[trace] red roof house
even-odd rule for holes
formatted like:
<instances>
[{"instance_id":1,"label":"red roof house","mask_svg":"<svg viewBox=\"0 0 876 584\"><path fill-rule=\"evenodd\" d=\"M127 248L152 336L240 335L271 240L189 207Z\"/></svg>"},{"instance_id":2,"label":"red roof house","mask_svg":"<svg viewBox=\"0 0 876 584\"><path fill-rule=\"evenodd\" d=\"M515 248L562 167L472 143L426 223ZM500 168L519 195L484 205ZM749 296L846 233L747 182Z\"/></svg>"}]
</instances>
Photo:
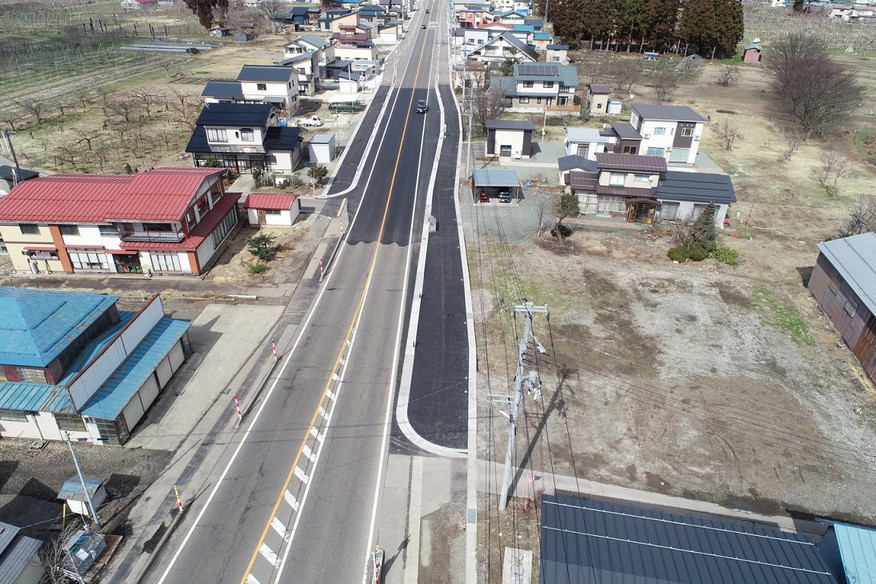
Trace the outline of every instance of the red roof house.
<instances>
[{"instance_id":1,"label":"red roof house","mask_svg":"<svg viewBox=\"0 0 876 584\"><path fill-rule=\"evenodd\" d=\"M169 273L200 274L211 262L239 222L236 206L239 194L225 192L221 179L225 169L209 168L161 168L135 175L87 175L59 174L22 182L0 201L0 234L5 242L16 271L33 273L52 272Z\"/></svg>"},{"instance_id":2,"label":"red roof house","mask_svg":"<svg viewBox=\"0 0 876 584\"><path fill-rule=\"evenodd\" d=\"M244 206L247 210L250 225L292 225L300 213L300 202L297 195L281 193L252 193L248 197Z\"/></svg>"}]
</instances>

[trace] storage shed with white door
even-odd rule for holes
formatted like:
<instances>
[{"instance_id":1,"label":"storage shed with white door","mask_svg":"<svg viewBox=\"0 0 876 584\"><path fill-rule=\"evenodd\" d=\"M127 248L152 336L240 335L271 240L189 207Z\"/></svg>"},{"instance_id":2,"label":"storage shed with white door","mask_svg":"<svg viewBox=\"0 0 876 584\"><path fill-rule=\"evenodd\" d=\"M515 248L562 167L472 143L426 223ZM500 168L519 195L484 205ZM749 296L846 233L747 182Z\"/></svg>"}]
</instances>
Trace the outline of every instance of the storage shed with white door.
<instances>
[{"instance_id":1,"label":"storage shed with white door","mask_svg":"<svg viewBox=\"0 0 876 584\"><path fill-rule=\"evenodd\" d=\"M313 135L309 142L309 160L313 163L328 163L334 160L336 152L335 135L322 133Z\"/></svg>"},{"instance_id":2,"label":"storage shed with white door","mask_svg":"<svg viewBox=\"0 0 876 584\"><path fill-rule=\"evenodd\" d=\"M248 220L251 225L292 226L300 213L300 202L297 195L282 193L253 193L248 196L245 206L247 210Z\"/></svg>"}]
</instances>

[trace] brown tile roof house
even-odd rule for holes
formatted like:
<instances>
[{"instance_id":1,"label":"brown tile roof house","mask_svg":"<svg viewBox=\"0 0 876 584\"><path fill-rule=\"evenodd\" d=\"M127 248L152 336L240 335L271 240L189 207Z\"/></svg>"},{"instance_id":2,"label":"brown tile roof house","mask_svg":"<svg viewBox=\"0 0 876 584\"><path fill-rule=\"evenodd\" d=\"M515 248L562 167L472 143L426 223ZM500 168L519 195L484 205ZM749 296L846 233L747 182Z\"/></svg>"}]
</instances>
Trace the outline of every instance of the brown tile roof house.
<instances>
[{"instance_id":1,"label":"brown tile roof house","mask_svg":"<svg viewBox=\"0 0 876 584\"><path fill-rule=\"evenodd\" d=\"M626 154L605 153L601 153L596 155L597 164L600 170L612 170L636 172L662 173L667 171L666 161L663 157Z\"/></svg>"}]
</instances>

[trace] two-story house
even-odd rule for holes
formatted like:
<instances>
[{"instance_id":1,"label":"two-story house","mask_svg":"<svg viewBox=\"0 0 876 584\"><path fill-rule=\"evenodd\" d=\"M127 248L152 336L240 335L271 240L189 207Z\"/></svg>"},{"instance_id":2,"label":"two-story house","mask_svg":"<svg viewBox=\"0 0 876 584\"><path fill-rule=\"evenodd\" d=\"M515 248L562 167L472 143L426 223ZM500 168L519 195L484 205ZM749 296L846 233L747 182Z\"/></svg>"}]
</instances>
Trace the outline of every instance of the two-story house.
<instances>
[{"instance_id":1,"label":"two-story house","mask_svg":"<svg viewBox=\"0 0 876 584\"><path fill-rule=\"evenodd\" d=\"M38 178L20 184L0 201L0 232L7 246L14 269L23 273L161 273L200 274L217 258L227 239L239 223L236 205L240 193L225 193L221 178L226 170L217 168L160 168L135 175L89 175L61 174Z\"/></svg>"},{"instance_id":2,"label":"two-story house","mask_svg":"<svg viewBox=\"0 0 876 584\"><path fill-rule=\"evenodd\" d=\"M526 16L529 12L531 7L529 0L491 0L492 9L494 13L505 13L512 11Z\"/></svg>"},{"instance_id":3,"label":"two-story house","mask_svg":"<svg viewBox=\"0 0 876 584\"><path fill-rule=\"evenodd\" d=\"M358 22L358 16L355 11L348 9L333 9L324 11L322 16L318 20L318 26L320 31L340 32L342 26L355 26Z\"/></svg>"},{"instance_id":4,"label":"two-story house","mask_svg":"<svg viewBox=\"0 0 876 584\"><path fill-rule=\"evenodd\" d=\"M735 193L729 176L720 173L673 171L668 169L664 157L611 153L596 154L595 162L576 155L563 157L557 161L561 184L577 195L582 213L621 218L631 222L676 221L694 221L710 203L716 205L715 226L722 225L731 204L736 201Z\"/></svg>"},{"instance_id":5,"label":"two-story house","mask_svg":"<svg viewBox=\"0 0 876 584\"><path fill-rule=\"evenodd\" d=\"M566 127L565 132L564 147L566 151L567 155L577 155L589 160L596 161L596 155L601 153L612 152L613 144L612 137L594 128L570 127Z\"/></svg>"},{"instance_id":6,"label":"two-story house","mask_svg":"<svg viewBox=\"0 0 876 584\"><path fill-rule=\"evenodd\" d=\"M491 84L499 86L509 101L509 111L525 113L543 113L547 115L570 115L579 111L575 92L579 83L576 67L550 63L521 63L514 65L512 75L508 77L491 77Z\"/></svg>"},{"instance_id":7,"label":"two-story house","mask_svg":"<svg viewBox=\"0 0 876 584\"><path fill-rule=\"evenodd\" d=\"M521 41L510 31L504 31L479 46L470 48L466 45L464 49L467 59L474 61L500 64L507 59L512 59L518 62L535 62L538 58L538 54L534 48Z\"/></svg>"},{"instance_id":8,"label":"two-story house","mask_svg":"<svg viewBox=\"0 0 876 584\"><path fill-rule=\"evenodd\" d=\"M38 441L71 439L100 444L124 444L138 423L191 352L188 330L191 323L166 317L158 295L136 311L119 309L116 304L120 297L93 293L7 287L0 289L0 436ZM40 581L37 579L6 580L19 583Z\"/></svg>"},{"instance_id":9,"label":"two-story house","mask_svg":"<svg viewBox=\"0 0 876 584\"><path fill-rule=\"evenodd\" d=\"M272 104L289 114L294 114L299 106L298 72L287 67L272 65L243 65L237 78L240 83L243 96L247 102Z\"/></svg>"},{"instance_id":10,"label":"two-story house","mask_svg":"<svg viewBox=\"0 0 876 584\"><path fill-rule=\"evenodd\" d=\"M274 65L293 68L297 72L299 93L301 95L313 95L317 89L318 73L319 69L317 53L313 50L307 50L278 62Z\"/></svg>"},{"instance_id":11,"label":"two-story house","mask_svg":"<svg viewBox=\"0 0 876 584\"><path fill-rule=\"evenodd\" d=\"M486 9L482 7L470 6L464 6L457 11L456 16L458 24L462 28L475 28L494 21L494 16Z\"/></svg>"},{"instance_id":12,"label":"two-story house","mask_svg":"<svg viewBox=\"0 0 876 584\"><path fill-rule=\"evenodd\" d=\"M185 151L192 154L195 165L199 167L216 165L234 169L239 172L251 172L254 167L270 173L288 174L292 172L300 161L302 151L300 131L296 127L279 126L277 109L269 104L221 103L206 103L197 120L195 129Z\"/></svg>"},{"instance_id":13,"label":"two-story house","mask_svg":"<svg viewBox=\"0 0 876 584\"><path fill-rule=\"evenodd\" d=\"M694 164L704 127L708 120L688 106L678 106L635 104L632 109L629 125L641 136L640 154L664 157L669 163Z\"/></svg>"},{"instance_id":14,"label":"two-story house","mask_svg":"<svg viewBox=\"0 0 876 584\"><path fill-rule=\"evenodd\" d=\"M379 58L379 52L377 46L371 38L370 34L359 32L354 33L350 32L345 32L341 33L335 33L330 37L333 43L335 58L339 60L362 60L377 61Z\"/></svg>"}]
</instances>

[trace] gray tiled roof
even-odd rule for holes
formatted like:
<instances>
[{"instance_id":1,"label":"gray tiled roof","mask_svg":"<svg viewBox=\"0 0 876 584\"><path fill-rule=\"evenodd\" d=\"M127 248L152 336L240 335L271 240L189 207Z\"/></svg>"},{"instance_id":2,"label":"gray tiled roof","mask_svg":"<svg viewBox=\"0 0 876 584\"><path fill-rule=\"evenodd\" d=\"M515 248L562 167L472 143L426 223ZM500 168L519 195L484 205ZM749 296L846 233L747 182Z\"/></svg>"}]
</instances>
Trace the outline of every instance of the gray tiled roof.
<instances>
[{"instance_id":1,"label":"gray tiled roof","mask_svg":"<svg viewBox=\"0 0 876 584\"><path fill-rule=\"evenodd\" d=\"M642 139L641 135L637 132L633 126L627 122L614 122L612 125L612 129L621 140L634 140L641 141Z\"/></svg>"},{"instance_id":2,"label":"gray tiled roof","mask_svg":"<svg viewBox=\"0 0 876 584\"><path fill-rule=\"evenodd\" d=\"M816 244L818 248L836 269L839 274L850 286L872 314L876 314L876 233L871 232Z\"/></svg>"},{"instance_id":3,"label":"gray tiled roof","mask_svg":"<svg viewBox=\"0 0 876 584\"><path fill-rule=\"evenodd\" d=\"M289 68L280 66L248 65L243 65L237 78L238 81L257 82L281 82L285 83L290 81L290 79L296 75L295 71Z\"/></svg>"},{"instance_id":4,"label":"gray tiled roof","mask_svg":"<svg viewBox=\"0 0 876 584\"><path fill-rule=\"evenodd\" d=\"M643 119L652 120L680 121L687 122L706 122L707 120L701 115L688 106L664 105L634 104L631 108L640 115Z\"/></svg>"},{"instance_id":5,"label":"gray tiled roof","mask_svg":"<svg viewBox=\"0 0 876 584\"><path fill-rule=\"evenodd\" d=\"M729 175L706 173L697 173L674 171L668 171L661 178L657 187L656 198L663 200L682 201L704 203L729 204L736 201L735 191Z\"/></svg>"},{"instance_id":6,"label":"gray tiled roof","mask_svg":"<svg viewBox=\"0 0 876 584\"><path fill-rule=\"evenodd\" d=\"M580 169L595 173L597 170L597 166L596 162L578 155L570 155L557 158L558 169L562 171L574 169Z\"/></svg>"},{"instance_id":7,"label":"gray tiled roof","mask_svg":"<svg viewBox=\"0 0 876 584\"><path fill-rule=\"evenodd\" d=\"M704 518L597 501L544 495L541 506L540 573L542 584L608 584L728 584L751 583L790 584L837 584L835 579L815 545L803 535L783 532L776 529L731 522L719 517Z\"/></svg>"},{"instance_id":8,"label":"gray tiled roof","mask_svg":"<svg viewBox=\"0 0 876 584\"><path fill-rule=\"evenodd\" d=\"M529 121L503 120L488 120L484 123L487 129L505 129L534 131L534 125Z\"/></svg>"},{"instance_id":9,"label":"gray tiled roof","mask_svg":"<svg viewBox=\"0 0 876 584\"><path fill-rule=\"evenodd\" d=\"M650 156L630 154L602 153L597 153L596 158L597 164L600 170L618 170L622 171L660 173L666 172L666 160L658 156Z\"/></svg>"},{"instance_id":10,"label":"gray tiled roof","mask_svg":"<svg viewBox=\"0 0 876 584\"><path fill-rule=\"evenodd\" d=\"M202 97L211 97L217 99L232 99L241 98L243 97L240 81L208 81L201 94Z\"/></svg>"}]
</instances>

